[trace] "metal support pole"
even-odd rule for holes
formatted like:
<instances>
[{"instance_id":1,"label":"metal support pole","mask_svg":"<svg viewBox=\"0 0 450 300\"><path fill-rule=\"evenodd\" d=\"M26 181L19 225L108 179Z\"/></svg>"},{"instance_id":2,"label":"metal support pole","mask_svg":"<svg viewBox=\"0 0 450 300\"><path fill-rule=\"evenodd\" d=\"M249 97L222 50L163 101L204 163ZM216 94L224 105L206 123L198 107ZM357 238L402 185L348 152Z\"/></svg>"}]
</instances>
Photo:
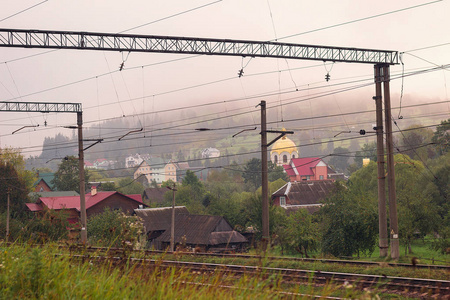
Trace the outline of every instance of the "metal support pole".
<instances>
[{"instance_id":1,"label":"metal support pole","mask_svg":"<svg viewBox=\"0 0 450 300\"><path fill-rule=\"evenodd\" d=\"M266 110L266 101L261 101L260 106L261 104L261 153L262 175L262 235L263 249L265 252L269 243L269 213L268 190L268 171L267 138Z\"/></svg>"},{"instance_id":2,"label":"metal support pole","mask_svg":"<svg viewBox=\"0 0 450 300\"><path fill-rule=\"evenodd\" d=\"M175 219L175 193L176 189L175 188L175 182L173 185L173 188L171 188L173 193L172 206L171 226L171 230L170 245L170 251L173 252L174 250L174 245Z\"/></svg>"},{"instance_id":3,"label":"metal support pole","mask_svg":"<svg viewBox=\"0 0 450 300\"><path fill-rule=\"evenodd\" d=\"M7 201L6 224L6 233L5 240L7 243L9 238L9 234L10 216L10 189L8 186L7 191Z\"/></svg>"},{"instance_id":4,"label":"metal support pole","mask_svg":"<svg viewBox=\"0 0 450 300\"><path fill-rule=\"evenodd\" d=\"M390 94L390 87L389 83L390 81L389 66L384 64L382 71L384 91L385 113L385 126L386 142L387 162L387 166L389 197L389 209L390 233L391 259L399 259L399 237L397 213L396 197L395 176L394 163L393 146L392 123L391 111Z\"/></svg>"},{"instance_id":5,"label":"metal support pole","mask_svg":"<svg viewBox=\"0 0 450 300\"><path fill-rule=\"evenodd\" d=\"M382 65L374 65L375 77L376 96L374 98L376 106L376 124L377 146L377 163L378 185L378 203L379 225L379 245L380 257L387 257L388 251L387 226L386 199L385 174L385 168L383 138L383 123L382 100L381 71Z\"/></svg>"},{"instance_id":6,"label":"metal support pole","mask_svg":"<svg viewBox=\"0 0 450 300\"><path fill-rule=\"evenodd\" d=\"M79 178L80 198L80 202L81 224L81 240L82 244L87 244L87 229L86 214L85 191L85 184L84 161L83 139L82 132L82 112L77 112L78 137L79 159Z\"/></svg>"}]
</instances>

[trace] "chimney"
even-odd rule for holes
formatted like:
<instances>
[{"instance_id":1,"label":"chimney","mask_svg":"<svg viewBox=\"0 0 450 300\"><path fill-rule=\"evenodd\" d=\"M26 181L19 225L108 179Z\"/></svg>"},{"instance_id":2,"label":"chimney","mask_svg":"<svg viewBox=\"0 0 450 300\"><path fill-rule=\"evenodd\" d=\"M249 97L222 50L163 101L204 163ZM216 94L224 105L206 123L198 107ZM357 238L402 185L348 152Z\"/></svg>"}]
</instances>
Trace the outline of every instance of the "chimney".
<instances>
[{"instance_id":1,"label":"chimney","mask_svg":"<svg viewBox=\"0 0 450 300\"><path fill-rule=\"evenodd\" d=\"M91 196L95 196L97 193L97 186L92 186L91 191Z\"/></svg>"}]
</instances>

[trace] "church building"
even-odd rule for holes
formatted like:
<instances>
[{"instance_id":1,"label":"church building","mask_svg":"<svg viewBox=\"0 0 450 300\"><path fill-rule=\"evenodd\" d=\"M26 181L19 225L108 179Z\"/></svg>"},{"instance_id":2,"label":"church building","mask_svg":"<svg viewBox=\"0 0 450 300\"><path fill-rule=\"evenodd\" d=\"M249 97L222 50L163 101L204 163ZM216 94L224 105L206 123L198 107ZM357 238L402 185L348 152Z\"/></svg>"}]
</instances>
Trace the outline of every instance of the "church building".
<instances>
[{"instance_id":1,"label":"church building","mask_svg":"<svg viewBox=\"0 0 450 300\"><path fill-rule=\"evenodd\" d=\"M289 137L284 136L273 144L270 154L271 162L278 166L282 166L288 164L293 159L299 157L299 153L296 146L294 142L288 138ZM281 131L287 131L284 127Z\"/></svg>"}]
</instances>

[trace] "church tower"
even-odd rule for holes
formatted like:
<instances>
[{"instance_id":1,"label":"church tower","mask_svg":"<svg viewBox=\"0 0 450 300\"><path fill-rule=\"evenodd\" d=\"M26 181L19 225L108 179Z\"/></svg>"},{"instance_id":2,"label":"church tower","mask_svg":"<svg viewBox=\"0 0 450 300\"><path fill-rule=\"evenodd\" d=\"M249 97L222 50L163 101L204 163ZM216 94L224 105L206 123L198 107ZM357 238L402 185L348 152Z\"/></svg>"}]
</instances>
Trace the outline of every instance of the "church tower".
<instances>
[{"instance_id":1,"label":"church tower","mask_svg":"<svg viewBox=\"0 0 450 300\"><path fill-rule=\"evenodd\" d=\"M285 136L284 136L273 144L270 154L271 162L278 166L281 166L289 163L292 158L298 158L299 154L296 146L294 142ZM287 131L284 127L281 131Z\"/></svg>"}]
</instances>

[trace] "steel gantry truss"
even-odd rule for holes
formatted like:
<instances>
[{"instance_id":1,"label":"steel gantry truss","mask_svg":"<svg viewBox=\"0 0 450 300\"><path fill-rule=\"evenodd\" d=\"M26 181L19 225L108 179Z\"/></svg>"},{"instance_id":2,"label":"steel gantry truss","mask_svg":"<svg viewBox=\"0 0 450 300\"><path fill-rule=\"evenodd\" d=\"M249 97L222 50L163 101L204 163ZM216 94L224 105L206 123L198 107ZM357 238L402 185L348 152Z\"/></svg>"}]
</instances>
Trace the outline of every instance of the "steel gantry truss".
<instances>
[{"instance_id":1,"label":"steel gantry truss","mask_svg":"<svg viewBox=\"0 0 450 300\"><path fill-rule=\"evenodd\" d=\"M100 50L134 52L149 52L217 55L263 57L298 59L376 64L398 64L398 51L376 50L370 49L335 47L287 43L222 39L160 36L150 35L116 34L85 32L53 31L34 30L0 29L0 47L50 48L57 49Z\"/></svg>"},{"instance_id":2,"label":"steel gantry truss","mask_svg":"<svg viewBox=\"0 0 450 300\"><path fill-rule=\"evenodd\" d=\"M272 42L181 37L83 32L6 29L0 29L0 47L44 48L136 52L170 53L212 55L235 56L265 57L355 63L375 64L375 72L377 116L377 124L381 124L382 97L380 84L384 84L385 126L377 125L378 145L378 157L384 156L383 140L382 136L385 132L388 151L389 204L391 248L391 258L398 259L398 234L396 210L395 204L396 200L393 164L392 137L392 124L390 112L389 81L389 65L398 64L400 54L396 51L335 47ZM379 187L379 205L380 221L380 254L384 257L387 253L387 236L386 229L387 225L385 200L382 200L385 188L384 166L378 167ZM263 237L269 238L268 195L268 184L267 179L263 180L262 185L265 192L262 196L263 218ZM267 173L267 160L262 153L262 173ZM9 111L26 107L17 103L9 107ZM80 169L84 168L82 143L80 153ZM262 140L262 152L267 151L267 141ZM81 112L79 112L79 138L81 138ZM82 241L86 242L86 228L82 235ZM58 109L62 107L52 106L45 109ZM39 109L36 102L37 107L28 106L28 109ZM265 102L261 101L261 107L265 109ZM268 132L262 129L261 136ZM265 128L265 124L261 124L261 128Z\"/></svg>"},{"instance_id":3,"label":"steel gantry truss","mask_svg":"<svg viewBox=\"0 0 450 300\"><path fill-rule=\"evenodd\" d=\"M0 111L21 112L35 112L48 113L52 112L67 113L75 113L82 112L82 103L51 103L47 102L43 103L39 102L0 102Z\"/></svg>"}]
</instances>

